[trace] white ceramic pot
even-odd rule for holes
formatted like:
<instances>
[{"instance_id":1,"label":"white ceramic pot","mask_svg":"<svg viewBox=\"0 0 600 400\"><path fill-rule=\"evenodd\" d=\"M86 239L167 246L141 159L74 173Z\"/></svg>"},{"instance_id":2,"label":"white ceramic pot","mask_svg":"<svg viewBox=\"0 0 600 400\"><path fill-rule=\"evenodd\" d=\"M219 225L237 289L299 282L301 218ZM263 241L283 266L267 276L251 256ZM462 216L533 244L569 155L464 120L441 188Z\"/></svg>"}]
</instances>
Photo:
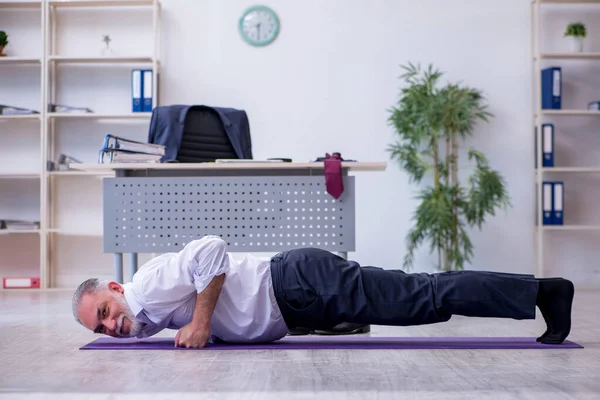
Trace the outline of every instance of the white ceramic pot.
<instances>
[{"instance_id":1,"label":"white ceramic pot","mask_svg":"<svg viewBox=\"0 0 600 400\"><path fill-rule=\"evenodd\" d=\"M571 42L571 48L573 52L583 52L584 38L575 36L570 36L569 38Z\"/></svg>"}]
</instances>

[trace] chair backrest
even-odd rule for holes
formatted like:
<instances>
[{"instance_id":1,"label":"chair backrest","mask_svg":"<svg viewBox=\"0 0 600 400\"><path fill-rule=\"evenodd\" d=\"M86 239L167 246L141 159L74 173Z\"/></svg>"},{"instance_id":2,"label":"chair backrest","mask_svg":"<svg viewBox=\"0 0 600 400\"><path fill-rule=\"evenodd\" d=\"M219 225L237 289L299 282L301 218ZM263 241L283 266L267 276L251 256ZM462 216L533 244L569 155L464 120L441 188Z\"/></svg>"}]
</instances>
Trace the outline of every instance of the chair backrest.
<instances>
[{"instance_id":1,"label":"chair backrest","mask_svg":"<svg viewBox=\"0 0 600 400\"><path fill-rule=\"evenodd\" d=\"M188 162L192 163L205 162L211 162L217 159L239 159L225 130L222 122L217 112L209 107L199 106L194 106L189 109L184 122L183 133L177 157L178 162Z\"/></svg>"}]
</instances>

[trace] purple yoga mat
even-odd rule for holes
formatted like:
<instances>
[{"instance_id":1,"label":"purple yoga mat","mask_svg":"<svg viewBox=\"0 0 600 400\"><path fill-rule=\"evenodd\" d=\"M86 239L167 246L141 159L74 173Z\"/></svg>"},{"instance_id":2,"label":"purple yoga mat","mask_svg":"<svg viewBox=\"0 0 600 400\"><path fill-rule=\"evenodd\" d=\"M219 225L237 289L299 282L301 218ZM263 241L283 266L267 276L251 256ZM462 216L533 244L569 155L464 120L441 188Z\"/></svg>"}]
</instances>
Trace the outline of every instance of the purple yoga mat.
<instances>
[{"instance_id":1,"label":"purple yoga mat","mask_svg":"<svg viewBox=\"0 0 600 400\"><path fill-rule=\"evenodd\" d=\"M100 338L80 348L80 350L221 350L263 350L267 349L276 350L309 349L552 349L583 348L583 346L572 342L566 341L559 345L547 345L539 343L532 337L385 337L363 336L318 336L288 336L276 342L256 344L232 344L216 343L200 349L188 349L180 347L174 348L174 338L168 338L156 337L140 339L134 338L119 339L115 338Z\"/></svg>"}]
</instances>

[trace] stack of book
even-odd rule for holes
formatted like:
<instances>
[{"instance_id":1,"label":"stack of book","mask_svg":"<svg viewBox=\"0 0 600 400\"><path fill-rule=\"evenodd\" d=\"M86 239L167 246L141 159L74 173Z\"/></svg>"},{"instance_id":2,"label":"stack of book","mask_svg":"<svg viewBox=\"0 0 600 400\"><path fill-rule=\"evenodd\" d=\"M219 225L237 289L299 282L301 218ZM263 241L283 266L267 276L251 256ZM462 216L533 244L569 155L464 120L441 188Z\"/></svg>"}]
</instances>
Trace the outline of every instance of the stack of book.
<instances>
[{"instance_id":1,"label":"stack of book","mask_svg":"<svg viewBox=\"0 0 600 400\"><path fill-rule=\"evenodd\" d=\"M108 134L105 137L103 147L100 151L98 163L102 164L125 163L160 163L165 154L165 146L156 144L135 141Z\"/></svg>"}]
</instances>

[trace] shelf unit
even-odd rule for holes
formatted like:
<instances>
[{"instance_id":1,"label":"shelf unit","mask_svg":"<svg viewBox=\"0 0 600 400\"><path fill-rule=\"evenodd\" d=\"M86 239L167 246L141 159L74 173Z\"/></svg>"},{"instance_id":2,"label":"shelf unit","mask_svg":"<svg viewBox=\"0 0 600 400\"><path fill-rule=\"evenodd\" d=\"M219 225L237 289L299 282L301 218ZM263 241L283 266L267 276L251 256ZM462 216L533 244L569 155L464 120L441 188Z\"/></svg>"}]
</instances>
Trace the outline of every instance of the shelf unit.
<instances>
[{"instance_id":1,"label":"shelf unit","mask_svg":"<svg viewBox=\"0 0 600 400\"><path fill-rule=\"evenodd\" d=\"M600 167L565 167L561 166L549 167L542 167L542 126L545 117L561 118L566 117L600 117L600 111L574 108L552 109L542 109L541 100L541 72L544 67L541 62L552 61L554 65L559 66L563 63L574 62L593 62L600 59L600 52L578 52L560 51L550 52L542 51L542 13L545 6L559 7L563 9L574 6L580 7L593 7L600 6L600 0L531 0L531 37L532 67L531 73L532 87L532 121L535 128L535 151L537 155L537 159L534 171L536 196L534 196L534 200L536 215L534 242L535 256L534 254L535 269L534 273L539 276L545 276L544 260L545 232L552 231L593 232L600 231L600 225L565 224L561 225L545 225L540 221L543 221L542 184L549 174L564 174L571 176L586 174L597 174L600 178ZM595 30L590 28L593 24L587 24L588 36ZM564 88L561 93L564 107L565 103ZM556 158L556 143L553 150ZM563 89L565 76L563 67ZM566 182L564 191L568 191ZM555 124L555 140L557 130ZM563 202L563 207L568 208Z\"/></svg>"},{"instance_id":2,"label":"shelf unit","mask_svg":"<svg viewBox=\"0 0 600 400\"><path fill-rule=\"evenodd\" d=\"M64 193L65 188L75 196L95 188L94 196L101 196L102 177L115 175L104 172L60 171L47 170L48 161L56 161L61 143L61 135L70 134L67 140L75 138L88 155L84 162L96 162L88 156L100 149L100 142L86 143L67 129L69 124L76 124L75 130L91 131L101 123L122 129L127 129L128 124L136 124L138 130L147 129L151 116L150 112L131 113L131 107L90 113L58 113L48 112L47 105L51 103L80 106L59 101L62 94L78 88L78 81L68 85L58 81L62 68L69 68L69 72L78 69L94 70L94 77L102 75L106 71L126 72L129 77L131 69L138 67L153 70L152 95L155 107L158 103L158 83L160 71L161 5L159 0L26 0L0 1L0 10L9 9L13 12L39 10L41 54L12 54L6 48L7 57L0 57L0 71L4 66L15 67L39 68L40 89L39 114L14 116L0 115L0 134L4 135L3 127L11 124L9 129L14 130L22 126L39 125L39 140L40 154L34 171L7 171L0 167L0 182L15 182L23 180L39 180L39 192L39 230L0 230L0 252L2 252L2 241L7 237L20 237L24 235L37 235L39 239L39 253L39 274L42 290L57 288L53 278L63 255L56 247L58 237L67 237L67 241L76 240L94 240L93 248L102 249L102 231L96 226L87 226L80 224L56 226L57 210L68 193ZM81 54L89 48L80 45L74 55L61 51L59 19L63 13L68 13L77 26L80 12L116 12L117 16L125 12L137 13L142 10L150 14L150 20L144 19L144 24L150 30L145 33L151 42L146 41L148 51L144 54L134 54L138 46L130 46L129 50L113 55L100 55L100 44L95 54ZM99 219L102 211L92 204L87 208L76 209L74 214L94 214L90 218ZM130 28L126 23L113 22L110 16L107 21L123 36ZM89 254L93 259L104 256L99 249L99 254ZM134 27L127 33L133 36L137 33ZM0 263L0 277L6 275ZM9 32L11 39L18 36ZM96 82L85 82L91 87ZM110 263L106 271L110 274ZM76 154L68 154L74 157L79 158ZM67 248L72 245L63 243ZM73 221L80 216L75 215Z\"/></svg>"},{"instance_id":3,"label":"shelf unit","mask_svg":"<svg viewBox=\"0 0 600 400\"><path fill-rule=\"evenodd\" d=\"M0 70L3 74L15 70L18 74L23 70L39 76L40 85L38 94L33 97L40 99L34 103L30 103L41 113L30 115L0 115L0 135L5 141L13 131L22 133L25 128L33 133L38 132L36 142L41 149L44 138L44 123L43 118L44 98L43 87L44 77L43 64L44 60L43 47L45 27L44 9L42 0L35 1L0 1L0 12L3 16L2 30L8 30L14 23L10 17L17 15L36 13L35 19L39 20L39 25L33 28L39 30L40 53L30 54L10 55L12 49L8 46L5 50L8 56L0 57ZM40 226L40 230L8 229L0 229L0 261L0 276L8 275L6 268L13 274L22 268L26 267L28 272L38 269L42 273L42 256L37 257L43 245L44 233ZM13 166L0 168L0 184L6 189L19 192L7 194L0 189L0 207L5 207L5 201L14 201L14 196L21 197L28 196L32 194L22 192L24 187L30 188L32 184L38 187L39 192L38 196L42 197L42 158L39 156L35 158L35 165L25 164L16 166L19 171L12 171ZM23 265L12 265L11 261L12 255L1 256L4 251L14 247L27 249L27 254ZM11 213L7 211L0 219L9 217ZM12 32L8 32L10 41ZM39 219L39 213L34 219ZM8 22L8 27L4 24Z\"/></svg>"}]
</instances>

